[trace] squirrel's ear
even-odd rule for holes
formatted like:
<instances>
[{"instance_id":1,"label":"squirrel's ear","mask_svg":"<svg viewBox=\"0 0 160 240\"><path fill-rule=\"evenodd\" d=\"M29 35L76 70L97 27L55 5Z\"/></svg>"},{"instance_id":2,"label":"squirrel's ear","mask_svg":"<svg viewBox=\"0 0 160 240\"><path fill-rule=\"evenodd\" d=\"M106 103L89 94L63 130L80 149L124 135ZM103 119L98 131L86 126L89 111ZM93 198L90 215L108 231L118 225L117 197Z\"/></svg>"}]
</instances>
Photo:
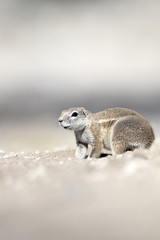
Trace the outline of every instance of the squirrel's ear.
<instances>
[{"instance_id":1,"label":"squirrel's ear","mask_svg":"<svg viewBox=\"0 0 160 240\"><path fill-rule=\"evenodd\" d=\"M88 111L83 107L80 108L80 109L85 116L88 116Z\"/></svg>"}]
</instances>

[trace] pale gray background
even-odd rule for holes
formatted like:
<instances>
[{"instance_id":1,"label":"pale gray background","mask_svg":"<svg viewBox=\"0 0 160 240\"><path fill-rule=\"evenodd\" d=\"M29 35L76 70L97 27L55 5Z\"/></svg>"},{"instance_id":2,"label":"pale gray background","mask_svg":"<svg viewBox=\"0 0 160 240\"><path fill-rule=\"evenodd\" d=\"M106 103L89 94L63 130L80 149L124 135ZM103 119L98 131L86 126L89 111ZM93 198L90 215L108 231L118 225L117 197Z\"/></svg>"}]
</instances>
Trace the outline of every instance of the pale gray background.
<instances>
[{"instance_id":1,"label":"pale gray background","mask_svg":"<svg viewBox=\"0 0 160 240\"><path fill-rule=\"evenodd\" d=\"M56 120L63 109L73 106L83 106L92 111L99 111L109 107L128 107L138 111L153 121L159 115L160 87L160 1L139 0L135 1L116 0L100 1L60 0L56 1L48 0L0 0L0 7L0 122L0 132L2 137L0 141L0 148L9 150L49 149L63 145L72 134L59 129Z\"/></svg>"}]
</instances>

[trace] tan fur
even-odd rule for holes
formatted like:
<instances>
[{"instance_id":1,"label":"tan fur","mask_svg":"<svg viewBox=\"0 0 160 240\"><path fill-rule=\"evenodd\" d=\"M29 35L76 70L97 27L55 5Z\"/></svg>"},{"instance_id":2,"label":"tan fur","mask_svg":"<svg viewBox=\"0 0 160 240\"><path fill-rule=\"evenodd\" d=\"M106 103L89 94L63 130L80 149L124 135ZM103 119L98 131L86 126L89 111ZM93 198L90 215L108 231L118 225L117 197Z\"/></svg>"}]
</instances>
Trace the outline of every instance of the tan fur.
<instances>
[{"instance_id":1,"label":"tan fur","mask_svg":"<svg viewBox=\"0 0 160 240\"><path fill-rule=\"evenodd\" d=\"M62 127L74 130L77 144L76 155L77 158L85 158L87 154L88 145L92 146L92 150L89 157L96 158L100 156L104 148L108 150L111 150L112 154L120 154L125 152L129 150L133 150L136 148L149 148L154 140L154 134L152 128L147 120L143 116L132 110L123 108L119 108L107 109L101 112L95 113L91 113L83 108L72 108L63 111L59 119L59 121Z\"/></svg>"}]
</instances>

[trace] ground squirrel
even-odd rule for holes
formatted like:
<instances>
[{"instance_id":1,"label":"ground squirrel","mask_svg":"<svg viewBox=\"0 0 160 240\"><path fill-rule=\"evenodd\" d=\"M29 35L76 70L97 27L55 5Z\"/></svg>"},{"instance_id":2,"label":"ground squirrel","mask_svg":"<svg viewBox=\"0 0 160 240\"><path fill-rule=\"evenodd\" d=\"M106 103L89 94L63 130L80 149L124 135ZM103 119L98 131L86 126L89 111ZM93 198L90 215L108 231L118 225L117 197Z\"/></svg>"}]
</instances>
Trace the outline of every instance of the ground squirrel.
<instances>
[{"instance_id":1,"label":"ground squirrel","mask_svg":"<svg viewBox=\"0 0 160 240\"><path fill-rule=\"evenodd\" d=\"M92 149L89 157L96 158L100 157L103 149L111 150L112 154L121 154L127 151L136 149L137 148L149 148L154 140L154 134L152 128L147 120L143 116L132 110L123 108L115 108L107 109L103 111L96 113L92 113L81 107L76 108L70 108L62 112L58 120L61 126L67 129L74 130L77 146L76 152L75 154L76 158L86 158L87 154L88 145L90 145Z\"/></svg>"}]
</instances>

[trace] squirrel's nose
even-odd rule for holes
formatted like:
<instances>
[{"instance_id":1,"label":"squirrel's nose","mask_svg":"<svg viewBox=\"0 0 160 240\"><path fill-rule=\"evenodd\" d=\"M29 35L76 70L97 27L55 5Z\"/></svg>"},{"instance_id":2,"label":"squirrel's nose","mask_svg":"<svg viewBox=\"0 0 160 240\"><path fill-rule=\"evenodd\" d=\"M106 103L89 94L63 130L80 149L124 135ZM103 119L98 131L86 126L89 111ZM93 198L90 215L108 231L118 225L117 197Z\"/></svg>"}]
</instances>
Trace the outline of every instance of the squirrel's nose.
<instances>
[{"instance_id":1,"label":"squirrel's nose","mask_svg":"<svg viewBox=\"0 0 160 240\"><path fill-rule=\"evenodd\" d=\"M58 119L59 123L60 123L64 120L61 118Z\"/></svg>"}]
</instances>

